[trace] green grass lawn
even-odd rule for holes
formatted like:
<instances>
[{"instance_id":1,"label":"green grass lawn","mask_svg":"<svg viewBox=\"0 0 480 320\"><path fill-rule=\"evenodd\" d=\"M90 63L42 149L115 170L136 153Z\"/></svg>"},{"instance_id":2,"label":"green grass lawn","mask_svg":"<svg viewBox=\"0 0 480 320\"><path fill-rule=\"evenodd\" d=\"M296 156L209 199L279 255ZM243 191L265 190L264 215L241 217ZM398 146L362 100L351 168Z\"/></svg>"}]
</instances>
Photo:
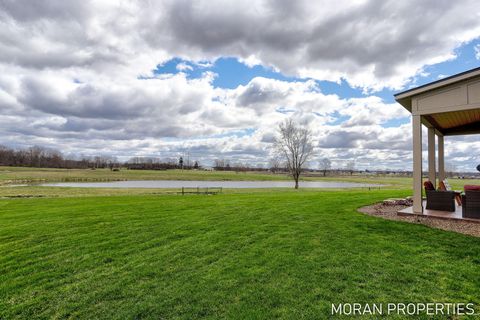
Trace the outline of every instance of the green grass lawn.
<instances>
[{"instance_id":1,"label":"green grass lawn","mask_svg":"<svg viewBox=\"0 0 480 320\"><path fill-rule=\"evenodd\" d=\"M478 310L480 300L480 239L412 224L384 220L359 214L357 208L386 198L409 195L409 190L356 191L350 190L333 192L303 191L233 193L213 196L139 195L108 197L14 199L0 200L0 319L37 318L196 319L200 318L261 319L324 319L329 317L331 303L446 302L474 302Z\"/></svg>"}]
</instances>

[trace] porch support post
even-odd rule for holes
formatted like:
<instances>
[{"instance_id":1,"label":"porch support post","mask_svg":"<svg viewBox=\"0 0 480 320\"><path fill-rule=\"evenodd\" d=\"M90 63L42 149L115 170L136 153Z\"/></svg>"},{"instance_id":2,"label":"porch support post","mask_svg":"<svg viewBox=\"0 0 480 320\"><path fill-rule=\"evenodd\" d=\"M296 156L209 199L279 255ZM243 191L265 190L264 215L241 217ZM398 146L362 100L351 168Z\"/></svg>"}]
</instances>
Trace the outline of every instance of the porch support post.
<instances>
[{"instance_id":1,"label":"porch support post","mask_svg":"<svg viewBox=\"0 0 480 320\"><path fill-rule=\"evenodd\" d=\"M444 153L444 137L441 133L437 135L438 139L438 177L439 181L441 181L445 180L445 172Z\"/></svg>"},{"instance_id":2,"label":"porch support post","mask_svg":"<svg viewBox=\"0 0 480 320\"><path fill-rule=\"evenodd\" d=\"M435 129L433 128L428 128L428 176L434 187L436 188L436 163L435 144Z\"/></svg>"},{"instance_id":3,"label":"porch support post","mask_svg":"<svg viewBox=\"0 0 480 320\"><path fill-rule=\"evenodd\" d=\"M422 138L421 115L412 115L413 130L412 134L413 140L413 212L423 214L422 193Z\"/></svg>"}]
</instances>

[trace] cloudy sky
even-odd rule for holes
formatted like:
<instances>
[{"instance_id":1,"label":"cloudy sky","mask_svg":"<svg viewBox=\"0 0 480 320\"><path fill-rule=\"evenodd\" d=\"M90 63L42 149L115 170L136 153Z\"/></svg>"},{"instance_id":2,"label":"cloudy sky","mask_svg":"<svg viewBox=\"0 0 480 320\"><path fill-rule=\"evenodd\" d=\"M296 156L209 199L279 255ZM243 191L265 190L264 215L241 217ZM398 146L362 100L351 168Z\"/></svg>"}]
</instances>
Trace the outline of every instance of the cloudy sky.
<instances>
[{"instance_id":1,"label":"cloudy sky","mask_svg":"<svg viewBox=\"0 0 480 320\"><path fill-rule=\"evenodd\" d=\"M477 0L417 0L407 1L369 0L304 1L276 0L252 1L182 0L140 1L0 0L0 144L18 148L37 145L58 149L65 154L112 155L124 160L135 155L174 158L184 153L207 166L215 158L226 158L233 162L266 163L278 123L289 116L313 130L316 149L310 166L315 167L321 157L329 157L335 167L341 167L351 160L355 160L357 168L386 168L411 169L411 126L409 114L393 100L393 93L469 69L480 66L480 7ZM446 137L447 164L471 171L480 160L478 136Z\"/></svg>"}]
</instances>

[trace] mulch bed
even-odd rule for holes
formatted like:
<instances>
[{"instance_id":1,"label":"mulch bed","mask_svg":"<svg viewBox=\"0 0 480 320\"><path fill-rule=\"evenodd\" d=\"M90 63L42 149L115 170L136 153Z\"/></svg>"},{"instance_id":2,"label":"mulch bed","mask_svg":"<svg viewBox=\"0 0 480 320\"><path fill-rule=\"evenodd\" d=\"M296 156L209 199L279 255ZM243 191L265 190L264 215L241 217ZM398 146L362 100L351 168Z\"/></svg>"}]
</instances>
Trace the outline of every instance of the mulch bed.
<instances>
[{"instance_id":1,"label":"mulch bed","mask_svg":"<svg viewBox=\"0 0 480 320\"><path fill-rule=\"evenodd\" d=\"M432 217L402 216L397 215L397 212L409 206L407 205L402 205L377 203L376 204L360 208L359 211L365 214L391 220L401 221L418 224L422 224L434 228L456 232L476 237L480 237L480 223L458 220L448 220Z\"/></svg>"}]
</instances>

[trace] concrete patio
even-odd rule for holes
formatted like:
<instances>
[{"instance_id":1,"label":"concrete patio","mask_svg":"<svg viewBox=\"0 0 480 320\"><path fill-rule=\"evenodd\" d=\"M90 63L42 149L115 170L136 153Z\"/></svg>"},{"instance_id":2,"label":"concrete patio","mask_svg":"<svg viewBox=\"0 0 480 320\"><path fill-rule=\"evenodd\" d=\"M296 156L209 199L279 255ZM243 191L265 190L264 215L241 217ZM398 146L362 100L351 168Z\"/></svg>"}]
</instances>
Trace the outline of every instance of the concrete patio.
<instances>
[{"instance_id":1,"label":"concrete patio","mask_svg":"<svg viewBox=\"0 0 480 320\"><path fill-rule=\"evenodd\" d=\"M398 211L398 215L405 216L410 216L429 217L439 219L451 220L464 221L468 221L478 223L480 224L480 219L466 218L462 216L462 207L457 205L456 206L456 210L453 212L444 211L424 209L422 213L416 213L413 211L413 207L408 207L402 210ZM427 207L426 206L426 200L423 200L423 208Z\"/></svg>"}]
</instances>

